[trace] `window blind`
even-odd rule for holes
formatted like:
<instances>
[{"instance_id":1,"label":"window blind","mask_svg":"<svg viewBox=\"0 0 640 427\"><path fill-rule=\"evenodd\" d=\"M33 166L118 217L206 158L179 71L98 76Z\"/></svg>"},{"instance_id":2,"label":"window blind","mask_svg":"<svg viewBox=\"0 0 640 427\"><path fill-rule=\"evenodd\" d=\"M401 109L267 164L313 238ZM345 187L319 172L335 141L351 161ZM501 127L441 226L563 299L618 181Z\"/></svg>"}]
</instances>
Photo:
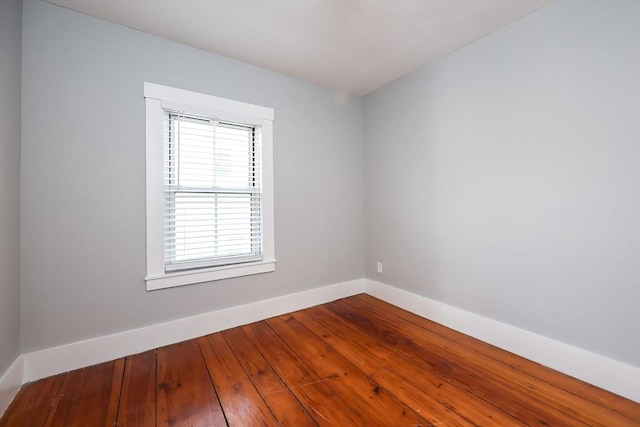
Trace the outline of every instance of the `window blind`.
<instances>
[{"instance_id":1,"label":"window blind","mask_svg":"<svg viewBox=\"0 0 640 427\"><path fill-rule=\"evenodd\" d=\"M262 260L262 214L260 128L252 125L222 122L207 118L166 110L164 124L164 177L165 211L164 216L165 268L166 272L248 262Z\"/></svg>"}]
</instances>

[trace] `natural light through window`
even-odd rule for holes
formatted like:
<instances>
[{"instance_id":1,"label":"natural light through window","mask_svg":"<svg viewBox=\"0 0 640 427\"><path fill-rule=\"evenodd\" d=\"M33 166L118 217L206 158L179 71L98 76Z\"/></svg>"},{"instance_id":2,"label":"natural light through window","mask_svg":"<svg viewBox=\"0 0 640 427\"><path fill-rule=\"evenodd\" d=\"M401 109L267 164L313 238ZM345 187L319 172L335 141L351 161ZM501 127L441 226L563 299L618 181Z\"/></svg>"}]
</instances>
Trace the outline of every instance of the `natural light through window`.
<instances>
[{"instance_id":1,"label":"natural light through window","mask_svg":"<svg viewBox=\"0 0 640 427\"><path fill-rule=\"evenodd\" d=\"M147 167L147 290L268 272L275 270L273 215L273 109L145 82L147 125L146 129Z\"/></svg>"},{"instance_id":2,"label":"natural light through window","mask_svg":"<svg viewBox=\"0 0 640 427\"><path fill-rule=\"evenodd\" d=\"M165 262L168 270L172 270L243 261L253 261L261 259L261 242L260 129L252 126L218 122L207 119L166 111L165 164Z\"/></svg>"}]
</instances>

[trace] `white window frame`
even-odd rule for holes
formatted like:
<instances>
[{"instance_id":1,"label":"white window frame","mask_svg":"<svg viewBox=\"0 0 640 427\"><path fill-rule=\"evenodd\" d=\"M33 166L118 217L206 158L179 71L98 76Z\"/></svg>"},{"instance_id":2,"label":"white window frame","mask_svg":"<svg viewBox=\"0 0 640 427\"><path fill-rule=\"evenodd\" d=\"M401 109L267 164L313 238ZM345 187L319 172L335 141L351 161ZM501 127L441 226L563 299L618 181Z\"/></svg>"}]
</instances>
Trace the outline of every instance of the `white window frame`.
<instances>
[{"instance_id":1,"label":"white window frame","mask_svg":"<svg viewBox=\"0 0 640 427\"><path fill-rule=\"evenodd\" d=\"M274 110L270 108L151 83L144 82L144 96L146 100L146 220L147 264L146 287L147 291L275 271L274 216L273 187L273 130ZM164 246L164 144L163 125L165 108L220 120L249 124L262 127L262 195L263 259L259 261L165 273Z\"/></svg>"}]
</instances>

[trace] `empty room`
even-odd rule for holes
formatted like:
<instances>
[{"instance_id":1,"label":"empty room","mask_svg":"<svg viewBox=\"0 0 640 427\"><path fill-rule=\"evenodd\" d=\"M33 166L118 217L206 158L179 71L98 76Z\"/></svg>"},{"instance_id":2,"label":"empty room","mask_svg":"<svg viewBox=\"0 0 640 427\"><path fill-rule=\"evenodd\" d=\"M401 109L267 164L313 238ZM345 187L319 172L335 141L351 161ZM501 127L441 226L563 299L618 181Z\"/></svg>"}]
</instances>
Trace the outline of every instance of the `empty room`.
<instances>
[{"instance_id":1,"label":"empty room","mask_svg":"<svg viewBox=\"0 0 640 427\"><path fill-rule=\"evenodd\" d=\"M640 0L0 0L0 427L19 426L640 426Z\"/></svg>"}]
</instances>

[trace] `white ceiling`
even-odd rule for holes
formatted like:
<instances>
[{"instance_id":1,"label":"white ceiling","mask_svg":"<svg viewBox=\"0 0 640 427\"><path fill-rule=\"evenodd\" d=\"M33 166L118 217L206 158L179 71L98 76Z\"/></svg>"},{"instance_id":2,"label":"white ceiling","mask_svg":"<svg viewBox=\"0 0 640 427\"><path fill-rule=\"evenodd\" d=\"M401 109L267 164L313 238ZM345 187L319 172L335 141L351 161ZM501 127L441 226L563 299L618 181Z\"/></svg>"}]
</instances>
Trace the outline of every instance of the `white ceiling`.
<instances>
[{"instance_id":1,"label":"white ceiling","mask_svg":"<svg viewBox=\"0 0 640 427\"><path fill-rule=\"evenodd\" d=\"M351 94L364 95L527 14L547 4L549 0L46 0L52 3L122 25L329 87Z\"/></svg>"}]
</instances>

